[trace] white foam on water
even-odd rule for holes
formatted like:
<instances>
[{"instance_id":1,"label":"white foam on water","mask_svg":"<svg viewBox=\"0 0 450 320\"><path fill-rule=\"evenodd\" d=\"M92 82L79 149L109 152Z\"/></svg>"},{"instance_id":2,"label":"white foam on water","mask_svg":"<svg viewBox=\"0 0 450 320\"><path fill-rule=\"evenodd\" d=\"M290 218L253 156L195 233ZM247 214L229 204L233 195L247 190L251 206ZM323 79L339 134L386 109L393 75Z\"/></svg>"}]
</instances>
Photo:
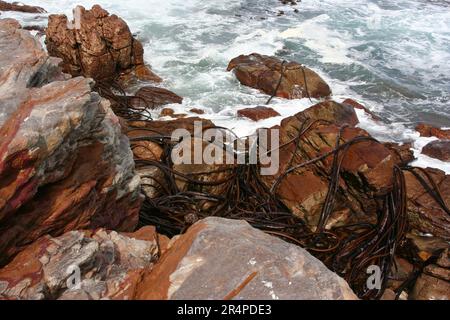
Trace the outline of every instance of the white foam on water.
<instances>
[{"instance_id":1,"label":"white foam on water","mask_svg":"<svg viewBox=\"0 0 450 320\"><path fill-rule=\"evenodd\" d=\"M146 60L158 74L164 78L163 86L184 97L183 104L166 106L174 109L176 113L189 113L190 108L200 108L206 112L202 117L210 119L217 124L235 130L240 137L252 134L256 129L280 124L281 120L314 105L307 99L295 100L273 99L271 105L281 116L256 122L237 116L237 110L265 104L268 96L258 91L241 85L232 73L225 71L229 60L241 54L256 52L269 55L278 55L288 47L293 51L308 52L308 66L320 74L332 88L335 100L340 101L351 97L379 115L397 119L391 125L374 121L361 110L357 110L360 126L381 141L412 142L417 161L413 165L437 167L450 174L450 164L424 156L420 153L429 138L421 138L413 128L416 114L424 112L445 117L450 113L450 12L449 6L438 6L428 1L406 0L395 2L384 0L303 0L297 7L300 13L295 15L290 6L282 6L275 0L246 1L242 0L216 1L186 0L131 0L127 1L109 0L27 0L26 4L41 6L51 13L63 13L71 17L73 8L78 4L89 8L94 4L99 4L111 13L115 13L127 21L131 29L144 44ZM3 11L1 18L14 17L26 25L46 25L47 14L29 14ZM274 13L281 9L287 13L279 18ZM160 110L156 110L151 112L156 119Z\"/></svg>"}]
</instances>

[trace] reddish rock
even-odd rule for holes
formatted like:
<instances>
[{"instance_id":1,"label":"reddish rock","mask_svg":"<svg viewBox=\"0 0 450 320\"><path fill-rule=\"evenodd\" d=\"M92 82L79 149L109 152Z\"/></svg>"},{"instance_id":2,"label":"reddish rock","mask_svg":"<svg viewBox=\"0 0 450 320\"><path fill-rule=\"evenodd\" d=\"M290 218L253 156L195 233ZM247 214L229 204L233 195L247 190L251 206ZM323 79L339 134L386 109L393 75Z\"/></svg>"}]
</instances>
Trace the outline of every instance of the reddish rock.
<instances>
[{"instance_id":1,"label":"reddish rock","mask_svg":"<svg viewBox=\"0 0 450 320\"><path fill-rule=\"evenodd\" d=\"M406 170L405 175L408 201L407 210L410 226L418 231L427 234L431 234L449 241L450 239L450 216L426 190L414 175L414 174ZM435 169L424 169L432 178L438 187L442 196L448 205L450 202L450 176L439 170ZM426 176L418 169L416 169L417 174L427 181Z\"/></svg>"},{"instance_id":2,"label":"reddish rock","mask_svg":"<svg viewBox=\"0 0 450 320\"><path fill-rule=\"evenodd\" d=\"M442 161L450 161L450 140L436 140L438 141L433 141L428 144L422 149L422 153L430 157L441 160Z\"/></svg>"},{"instance_id":3,"label":"reddish rock","mask_svg":"<svg viewBox=\"0 0 450 320\"><path fill-rule=\"evenodd\" d=\"M168 241L164 236L157 235L154 227L146 227L133 234L122 234L101 229L94 231L75 231L69 232L57 238L46 236L38 240L16 256L14 260L0 271L0 295L9 299L23 299L42 300L52 299L69 300L130 299L134 297L136 288L144 273L144 269L151 268L161 253L165 252ZM76 279L77 272L73 270L78 270L80 278Z\"/></svg>"},{"instance_id":4,"label":"reddish rock","mask_svg":"<svg viewBox=\"0 0 450 320\"><path fill-rule=\"evenodd\" d=\"M363 105L352 99L347 99L342 102L343 104L347 104L353 107L354 108L363 110L372 117L372 119L377 121L381 120L381 118L375 114L366 107Z\"/></svg>"},{"instance_id":5,"label":"reddish rock","mask_svg":"<svg viewBox=\"0 0 450 320\"><path fill-rule=\"evenodd\" d=\"M169 108L163 108L160 113L160 117L164 117L169 116L169 117L173 116L175 112L174 111L173 109Z\"/></svg>"},{"instance_id":6,"label":"reddish rock","mask_svg":"<svg viewBox=\"0 0 450 320\"><path fill-rule=\"evenodd\" d=\"M245 117L250 119L254 121L257 121L273 117L280 116L278 112L271 108L269 107L259 106L257 107L251 108L247 108L238 110L237 115L240 117Z\"/></svg>"},{"instance_id":7,"label":"reddish rock","mask_svg":"<svg viewBox=\"0 0 450 320\"><path fill-rule=\"evenodd\" d=\"M410 143L406 143L401 145L396 143L388 142L387 143L383 143L384 146L390 150L395 158L395 162L402 166L405 166L415 160L414 152L412 150L412 146Z\"/></svg>"},{"instance_id":8,"label":"reddish rock","mask_svg":"<svg viewBox=\"0 0 450 320\"><path fill-rule=\"evenodd\" d=\"M104 81L108 82L117 79L119 75L124 83L135 77L141 80L158 81L162 80L144 65L142 44L133 37L125 21L115 15L111 15L98 5L94 5L91 10L86 10L80 6L76 8L80 13L80 28L76 28L75 22L71 22L75 27L69 28L69 19L64 15L50 15L46 36L46 43L49 54L63 59L63 71L77 77L81 75L92 78L98 81Z\"/></svg>"},{"instance_id":9,"label":"reddish rock","mask_svg":"<svg viewBox=\"0 0 450 320\"><path fill-rule=\"evenodd\" d=\"M375 141L369 140L356 143L350 146L342 162L341 171L335 208L335 215L330 218L331 224L326 227L346 222L371 221L376 217L375 213L378 206L377 198L388 193L392 190L393 176L393 167L396 163L396 159L388 148ZM334 149L341 126L348 125L342 132L341 139L341 144L359 137L370 137L366 131L354 127L358 122L354 109L350 106L328 101L316 105L282 121L280 128L280 160L280 169L277 175L263 177L267 185L271 189L276 178L290 168L321 156ZM332 156L328 156L322 160L294 171L283 178L277 189L277 194L286 206L295 214L307 222L310 227L314 228L317 224L328 189L330 172L332 164ZM299 132L308 128L303 134L299 144L295 143Z\"/></svg>"},{"instance_id":10,"label":"reddish rock","mask_svg":"<svg viewBox=\"0 0 450 320\"><path fill-rule=\"evenodd\" d=\"M163 88L150 86L146 86L138 90L136 94L136 98L133 98L131 102L136 108L149 108L153 109L163 105L176 103L181 105L183 98L168 90Z\"/></svg>"},{"instance_id":11,"label":"reddish rock","mask_svg":"<svg viewBox=\"0 0 450 320\"><path fill-rule=\"evenodd\" d=\"M188 229L186 233L172 240L167 251L153 268L147 271L137 289L136 299L167 299L176 300L180 299L247 300L271 300L275 299L308 300L353 300L358 299L344 280L330 271L318 260L303 249L257 230L244 221L232 220L212 217L200 221Z\"/></svg>"},{"instance_id":12,"label":"reddish rock","mask_svg":"<svg viewBox=\"0 0 450 320\"><path fill-rule=\"evenodd\" d=\"M205 112L204 110L196 108L195 108L188 110L192 113L199 114L204 114Z\"/></svg>"},{"instance_id":13,"label":"reddish rock","mask_svg":"<svg viewBox=\"0 0 450 320\"><path fill-rule=\"evenodd\" d=\"M410 296L410 299L415 300L450 300L450 281L449 281L423 273L416 282L413 290Z\"/></svg>"},{"instance_id":14,"label":"reddish rock","mask_svg":"<svg viewBox=\"0 0 450 320\"><path fill-rule=\"evenodd\" d=\"M15 11L29 13L46 13L46 10L40 7L36 6L31 6L22 4L18 2L9 3L4 1L0 1L0 11Z\"/></svg>"},{"instance_id":15,"label":"reddish rock","mask_svg":"<svg viewBox=\"0 0 450 320\"><path fill-rule=\"evenodd\" d=\"M233 70L237 78L242 84L259 90L267 94L289 99L297 99L306 97L317 98L327 97L331 95L331 90L324 80L316 73L310 69L296 62L286 62L282 67L282 61L277 58L254 53L249 55L242 55L231 60L227 69L229 71Z\"/></svg>"},{"instance_id":16,"label":"reddish rock","mask_svg":"<svg viewBox=\"0 0 450 320\"><path fill-rule=\"evenodd\" d=\"M418 124L415 129L419 132L422 137L432 137L432 136L436 137L440 139L450 139L450 129L444 130L425 124Z\"/></svg>"},{"instance_id":17,"label":"reddish rock","mask_svg":"<svg viewBox=\"0 0 450 320\"><path fill-rule=\"evenodd\" d=\"M27 31L19 29L19 24L13 20L0 20L0 51L10 53L0 56L0 134L0 236L0 265L7 263L14 255L27 245L46 234L57 236L70 230L103 227L124 231L131 230L136 226L140 207L139 178L134 172L134 163L128 140L121 132L118 119L111 110L108 102L91 91L92 81L84 78L67 79L59 67L60 59L48 57L37 39Z\"/></svg>"}]
</instances>

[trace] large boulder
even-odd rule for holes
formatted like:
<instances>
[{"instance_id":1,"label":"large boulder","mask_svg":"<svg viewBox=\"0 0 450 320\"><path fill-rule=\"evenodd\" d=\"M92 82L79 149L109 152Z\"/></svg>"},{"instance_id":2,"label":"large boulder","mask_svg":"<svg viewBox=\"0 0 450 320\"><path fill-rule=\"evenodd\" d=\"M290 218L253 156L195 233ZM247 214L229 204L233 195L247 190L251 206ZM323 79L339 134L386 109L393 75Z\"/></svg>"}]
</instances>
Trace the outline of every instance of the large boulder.
<instances>
[{"instance_id":1,"label":"large boulder","mask_svg":"<svg viewBox=\"0 0 450 320\"><path fill-rule=\"evenodd\" d=\"M354 127L358 123L358 119L353 108L348 105L339 104L333 101L328 101L318 104L282 121L281 126L273 129L279 129L281 147L279 151L280 163L278 174L264 177L264 181L269 188L273 187L279 177L290 168L327 154L335 148L337 138L343 126L348 126L341 131L340 144L345 143L360 137L370 138L369 134L364 130ZM376 209L379 205L376 199L386 194L392 190L393 177L393 168L397 159L387 147L382 144L372 140L366 140L351 145L342 161L341 170L338 185L337 199L335 207L336 215L330 219L330 223L327 227L346 222L374 221ZM283 177L275 190L281 201L296 215L306 221L310 227L316 226L329 188L329 182L333 156L329 155L321 160L296 170ZM302 130L305 130L299 142L297 138Z\"/></svg>"},{"instance_id":2,"label":"large boulder","mask_svg":"<svg viewBox=\"0 0 450 320\"><path fill-rule=\"evenodd\" d=\"M56 236L71 230L102 227L123 231L133 230L137 223L141 200L139 196L139 177L135 175L133 157L127 137L122 134L118 119L111 110L108 102L91 90L92 81L81 77L70 79L59 68L60 59L48 57L38 40L27 31L20 29L20 25L14 20L0 20L0 51L9 53L0 56L0 137L0 244L0 265L4 264L21 249L45 234Z\"/></svg>"},{"instance_id":3,"label":"large boulder","mask_svg":"<svg viewBox=\"0 0 450 320\"><path fill-rule=\"evenodd\" d=\"M70 22L66 15L50 15L46 35L46 43L49 54L63 59L63 67L64 71L74 76L82 75L106 82L116 79L119 75L124 82L137 78L141 80L162 81L144 64L143 53L143 46L132 34L125 21L115 15L111 15L98 5L94 5L91 10L87 10L83 7L79 6L75 8L75 15L79 20Z\"/></svg>"},{"instance_id":4,"label":"large boulder","mask_svg":"<svg viewBox=\"0 0 450 320\"><path fill-rule=\"evenodd\" d=\"M253 228L247 222L211 217L200 221L193 226L183 235L172 240L168 249L155 266L145 274L137 289L137 299L245 299L260 300L283 299L320 299L325 300L358 299L344 280L329 270L318 260L303 249Z\"/></svg>"},{"instance_id":5,"label":"large boulder","mask_svg":"<svg viewBox=\"0 0 450 320\"><path fill-rule=\"evenodd\" d=\"M249 55L242 55L231 60L227 69L229 71L233 70L237 78L242 84L259 90L267 94L289 99L298 99L306 97L317 98L327 97L331 95L331 90L325 81L316 73L312 70L296 62L284 62L277 58L253 53Z\"/></svg>"},{"instance_id":6,"label":"large boulder","mask_svg":"<svg viewBox=\"0 0 450 320\"><path fill-rule=\"evenodd\" d=\"M114 231L108 231L101 229L94 231L71 231L57 238L46 236L38 240L16 256L14 260L4 268L0 270L0 298L41 300L46 299L78 300L95 299L131 299L145 268L150 268L160 254L160 250L167 241L164 237L158 236L153 227L146 227L133 234L121 234Z\"/></svg>"},{"instance_id":7,"label":"large boulder","mask_svg":"<svg viewBox=\"0 0 450 320\"><path fill-rule=\"evenodd\" d=\"M450 140L435 140L437 141L433 141L428 144L423 148L422 153L430 157L441 160L442 161L450 161Z\"/></svg>"}]
</instances>

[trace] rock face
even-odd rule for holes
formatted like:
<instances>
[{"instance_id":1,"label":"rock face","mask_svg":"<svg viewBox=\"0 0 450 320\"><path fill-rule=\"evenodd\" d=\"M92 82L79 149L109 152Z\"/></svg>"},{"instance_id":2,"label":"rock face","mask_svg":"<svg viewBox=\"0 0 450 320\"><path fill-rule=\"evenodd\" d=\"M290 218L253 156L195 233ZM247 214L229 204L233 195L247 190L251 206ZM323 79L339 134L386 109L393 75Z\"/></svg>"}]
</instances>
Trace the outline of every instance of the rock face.
<instances>
[{"instance_id":1,"label":"rock face","mask_svg":"<svg viewBox=\"0 0 450 320\"><path fill-rule=\"evenodd\" d=\"M303 249L266 234L253 228L247 222L210 217L197 223L189 229L187 233L171 241L169 248L152 270L146 273L138 287L136 299L218 299L235 300L250 299L262 300L279 299L357 299L345 281L330 271L318 260Z\"/></svg>"},{"instance_id":2,"label":"rock face","mask_svg":"<svg viewBox=\"0 0 450 320\"><path fill-rule=\"evenodd\" d=\"M278 175L264 177L265 182L270 189L274 185L276 179L288 169L321 156L334 149L341 126L348 125L341 133L340 140L341 144L359 137L369 137L366 131L354 127L358 122L354 109L350 106L328 101L316 105L282 121L280 131L280 167ZM336 215L331 220L329 227L336 224L353 221L369 221L373 218L378 204L374 199L385 194L391 190L393 179L393 167L397 158L383 144L368 140L351 145L342 161L341 172L339 180L336 205ZM331 166L333 157L329 156L311 165L300 168L289 174L283 179L276 190L277 194L290 211L304 220L312 227L316 227L328 189ZM297 144L297 138L300 132L309 127L304 133Z\"/></svg>"},{"instance_id":3,"label":"rock face","mask_svg":"<svg viewBox=\"0 0 450 320\"><path fill-rule=\"evenodd\" d=\"M280 116L278 112L271 108L269 107L259 106L257 107L251 108L247 108L238 110L237 115L240 117L245 117L250 119L254 121L257 121L273 117Z\"/></svg>"},{"instance_id":4,"label":"rock face","mask_svg":"<svg viewBox=\"0 0 450 320\"><path fill-rule=\"evenodd\" d=\"M431 137L433 136L442 139L450 139L450 131L449 129L445 130L433 127L429 125L425 124L420 124L416 126L416 130L420 133L421 136L426 137Z\"/></svg>"},{"instance_id":5,"label":"rock face","mask_svg":"<svg viewBox=\"0 0 450 320\"><path fill-rule=\"evenodd\" d=\"M417 300L450 300L450 261L449 248L443 251L436 264L428 265L423 272L417 281L411 294L411 298Z\"/></svg>"},{"instance_id":6,"label":"rock face","mask_svg":"<svg viewBox=\"0 0 450 320\"><path fill-rule=\"evenodd\" d=\"M438 159L442 161L450 161L450 140L439 140L428 143L424 148L423 147L422 153L433 158Z\"/></svg>"},{"instance_id":7,"label":"rock face","mask_svg":"<svg viewBox=\"0 0 450 320\"><path fill-rule=\"evenodd\" d=\"M410 226L420 232L427 234L431 234L446 240L450 242L450 216L434 198L426 190L412 172L406 171L405 176L407 190L408 204L408 213ZM438 187L443 198L446 203L450 203L450 175L447 175L442 171L435 169L415 170L415 172L426 181L428 180L424 172L430 176Z\"/></svg>"},{"instance_id":8,"label":"rock face","mask_svg":"<svg viewBox=\"0 0 450 320\"><path fill-rule=\"evenodd\" d=\"M146 107L153 109L159 107L163 105L175 103L178 104L182 104L183 98L170 91L166 89L152 86L145 86L137 91L136 97L132 99L131 103L137 108L141 108Z\"/></svg>"},{"instance_id":9,"label":"rock face","mask_svg":"<svg viewBox=\"0 0 450 320\"><path fill-rule=\"evenodd\" d=\"M289 99L297 99L306 97L317 98L327 97L331 95L331 90L324 80L316 73L310 69L296 62L288 62L284 63L278 58L253 53L249 55L242 55L231 60L227 69L229 71L233 70L237 78L242 84L259 90L267 94Z\"/></svg>"},{"instance_id":10,"label":"rock face","mask_svg":"<svg viewBox=\"0 0 450 320\"><path fill-rule=\"evenodd\" d=\"M77 300L96 299L129 299L133 297L135 289L143 273L144 268L149 268L159 255L157 237L153 227L146 227L134 234L125 235L100 229L94 232L71 231L57 238L46 236L40 239L19 254L13 261L0 271L0 297L11 299L30 299L35 300L50 299Z\"/></svg>"},{"instance_id":11,"label":"rock face","mask_svg":"<svg viewBox=\"0 0 450 320\"><path fill-rule=\"evenodd\" d=\"M4 1L0 1L0 11L15 11L29 13L43 13L47 12L43 8L35 6L24 5L18 2L8 3Z\"/></svg>"},{"instance_id":12,"label":"rock face","mask_svg":"<svg viewBox=\"0 0 450 320\"><path fill-rule=\"evenodd\" d=\"M60 59L48 57L39 42L13 20L0 20L0 51L9 53L0 57L0 137L0 235L0 265L4 264L21 249L45 234L56 236L68 231L76 229L104 227L121 231L131 230L136 226L141 201L139 195L139 177L135 174L132 154L127 137L122 134L118 119L111 110L108 102L91 91L92 81L81 77L70 79L59 68Z\"/></svg>"},{"instance_id":13,"label":"rock face","mask_svg":"<svg viewBox=\"0 0 450 320\"><path fill-rule=\"evenodd\" d=\"M50 15L46 36L46 43L49 54L62 59L64 71L74 76L82 75L96 80L109 81L120 75L122 80L126 82L135 77L141 80L162 81L144 64L142 44L134 38L124 20L115 15L111 15L99 6L95 5L89 11L79 5L74 11L79 13L79 20L70 22L65 15Z\"/></svg>"}]
</instances>

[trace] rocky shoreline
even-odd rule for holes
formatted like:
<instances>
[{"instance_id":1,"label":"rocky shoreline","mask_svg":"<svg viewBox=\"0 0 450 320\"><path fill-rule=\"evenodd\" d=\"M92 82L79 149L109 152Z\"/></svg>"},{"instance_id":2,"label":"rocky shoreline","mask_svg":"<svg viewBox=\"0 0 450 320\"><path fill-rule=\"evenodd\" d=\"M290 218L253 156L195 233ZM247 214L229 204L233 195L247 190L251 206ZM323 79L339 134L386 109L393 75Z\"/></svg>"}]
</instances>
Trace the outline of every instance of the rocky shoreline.
<instances>
[{"instance_id":1,"label":"rocky shoreline","mask_svg":"<svg viewBox=\"0 0 450 320\"><path fill-rule=\"evenodd\" d=\"M12 19L0 19L0 53L0 79L0 299L359 299L450 299L450 210L450 176L437 169L422 169L411 167L414 155L408 146L379 142L358 126L359 121L355 109L362 109L376 121L383 121L358 102L349 99L340 104L332 100L332 88L311 69L301 64L255 53L230 60L228 68L242 84L259 90L268 96L267 106L240 110L238 115L255 121L280 115L268 105L274 96L286 99L318 98L321 102L282 121L280 125L268 129L269 136L279 133L279 171L276 175L260 176L258 169L265 164L174 164L169 155L182 142L169 139L174 129L184 129L193 136L198 121L205 128L228 132L201 117L202 109L189 110L199 117L190 117L163 106L182 102L183 98L162 87L163 81L144 61L142 44L134 37L125 21L96 5L90 10L79 7L81 28L73 28L65 15L50 15L46 31L47 52L37 39ZM423 136L436 138L422 151L429 156L449 162L449 131L421 124L417 129ZM367 288L367 269L375 265L381 269L381 288ZM42 10L7 6L1 1L0 10L21 9L31 12ZM152 120L147 110L161 110L161 120ZM205 139L198 142L207 148L215 142Z\"/></svg>"}]
</instances>

